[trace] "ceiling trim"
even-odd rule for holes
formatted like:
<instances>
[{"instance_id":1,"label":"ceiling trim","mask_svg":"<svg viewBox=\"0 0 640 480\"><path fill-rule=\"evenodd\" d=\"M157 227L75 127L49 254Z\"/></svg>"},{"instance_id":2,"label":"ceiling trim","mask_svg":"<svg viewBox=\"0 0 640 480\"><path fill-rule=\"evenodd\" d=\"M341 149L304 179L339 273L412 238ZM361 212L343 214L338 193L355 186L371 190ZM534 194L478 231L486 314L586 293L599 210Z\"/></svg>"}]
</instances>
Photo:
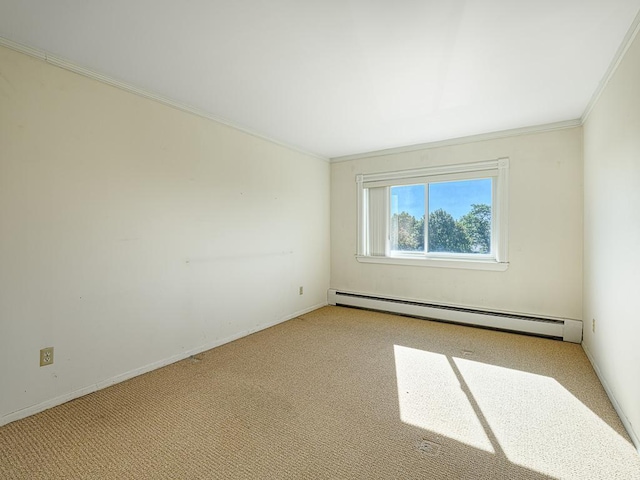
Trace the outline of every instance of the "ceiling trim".
<instances>
[{"instance_id":1,"label":"ceiling trim","mask_svg":"<svg viewBox=\"0 0 640 480\"><path fill-rule=\"evenodd\" d=\"M277 145L326 162L337 163L366 158L404 153L427 149L456 145L571 128L583 125L614 75L629 48L640 31L640 10L630 26L613 59L580 118L565 121L492 132L412 145L379 150L331 158L327 158L264 135L226 119L218 117L187 104L175 101L151 91L134 86L39 49L16 42L0 36L0 45L39 59L56 66L99 81L142 97L157 101L170 107L208 119Z\"/></svg>"},{"instance_id":2,"label":"ceiling trim","mask_svg":"<svg viewBox=\"0 0 640 480\"><path fill-rule=\"evenodd\" d=\"M584 124L602 94L613 77L624 57L627 51L640 31L640 11L638 11L626 34L616 52L608 68L593 94L581 118L581 122Z\"/></svg>"},{"instance_id":3,"label":"ceiling trim","mask_svg":"<svg viewBox=\"0 0 640 480\"><path fill-rule=\"evenodd\" d=\"M45 52L10 40L0 36L0 45L5 47L36 58L46 61L46 54Z\"/></svg>"},{"instance_id":4,"label":"ceiling trim","mask_svg":"<svg viewBox=\"0 0 640 480\"><path fill-rule=\"evenodd\" d=\"M140 88L88 68L82 66L63 58L51 54L45 51L15 42L0 36L0 45L42 60L50 64L101 82L145 98L153 100L182 111L202 117L235 129L252 136L271 143L326 162L330 162L328 158L309 152L297 147L264 135L226 119L218 117L189 105L168 98L145 89Z\"/></svg>"},{"instance_id":5,"label":"ceiling trim","mask_svg":"<svg viewBox=\"0 0 640 480\"><path fill-rule=\"evenodd\" d=\"M421 150L458 145L477 142L547 132L577 127L582 126L582 122L580 118L570 120L545 124L473 135L414 145L393 148L363 153L331 158L331 163L338 163L367 158L412 152Z\"/></svg>"}]
</instances>

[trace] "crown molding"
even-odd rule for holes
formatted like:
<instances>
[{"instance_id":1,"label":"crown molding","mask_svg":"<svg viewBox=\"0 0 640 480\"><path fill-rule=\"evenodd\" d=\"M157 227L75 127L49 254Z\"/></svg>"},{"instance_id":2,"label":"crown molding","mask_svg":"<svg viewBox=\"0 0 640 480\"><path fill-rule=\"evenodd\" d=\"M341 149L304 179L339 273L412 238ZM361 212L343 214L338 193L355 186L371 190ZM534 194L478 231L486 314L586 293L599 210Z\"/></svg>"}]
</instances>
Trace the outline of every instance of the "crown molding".
<instances>
[{"instance_id":1,"label":"crown molding","mask_svg":"<svg viewBox=\"0 0 640 480\"><path fill-rule=\"evenodd\" d=\"M581 118L581 123L584 124L596 104L617 70L626 53L640 31L640 11L638 11L626 34L616 52L608 68L589 101Z\"/></svg>"},{"instance_id":2,"label":"crown molding","mask_svg":"<svg viewBox=\"0 0 640 480\"><path fill-rule=\"evenodd\" d=\"M565 121L512 129L454 138L426 143L380 150L364 153L331 158L331 163L338 163L367 158L412 152L421 150L458 145L505 138L554 131L582 126L581 119L574 119Z\"/></svg>"},{"instance_id":3,"label":"crown molding","mask_svg":"<svg viewBox=\"0 0 640 480\"><path fill-rule=\"evenodd\" d=\"M268 142L328 163L329 159L259 133L232 121L214 115L187 104L182 103L156 93L119 80L68 60L51 54L45 51L15 42L0 36L0 45L18 52L37 58L57 67L73 72L145 98L153 100L176 109L219 123Z\"/></svg>"},{"instance_id":4,"label":"crown molding","mask_svg":"<svg viewBox=\"0 0 640 480\"><path fill-rule=\"evenodd\" d=\"M47 60L47 56L45 52L41 50L37 49L15 42L8 39L0 36L0 45L5 47L19 52L45 61Z\"/></svg>"},{"instance_id":5,"label":"crown molding","mask_svg":"<svg viewBox=\"0 0 640 480\"><path fill-rule=\"evenodd\" d=\"M412 145L379 150L343 156L328 158L318 155L261 134L229 120L216 116L192 106L178 102L145 89L139 88L57 56L50 54L45 51L16 42L0 36L0 45L39 59L56 66L99 81L134 94L159 102L182 111L208 119L277 145L326 162L337 163L367 158L463 144L552 131L582 126L585 122L615 73L626 53L640 31L640 10L630 26L616 53L602 79L598 85L580 118L565 121L492 132Z\"/></svg>"}]
</instances>

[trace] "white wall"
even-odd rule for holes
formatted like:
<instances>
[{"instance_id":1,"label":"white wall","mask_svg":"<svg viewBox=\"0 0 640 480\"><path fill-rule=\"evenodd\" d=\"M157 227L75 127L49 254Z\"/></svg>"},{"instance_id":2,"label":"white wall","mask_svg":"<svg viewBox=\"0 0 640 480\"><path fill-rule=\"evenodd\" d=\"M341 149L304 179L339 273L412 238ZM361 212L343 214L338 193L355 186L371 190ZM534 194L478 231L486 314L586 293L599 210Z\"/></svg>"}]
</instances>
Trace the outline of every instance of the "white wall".
<instances>
[{"instance_id":1,"label":"white wall","mask_svg":"<svg viewBox=\"0 0 640 480\"><path fill-rule=\"evenodd\" d=\"M582 319L582 131L580 127L569 129L428 149L412 152L366 158L331 164L331 287L344 290L530 314ZM496 159L501 157L510 157L509 234L509 269L502 272L358 263L354 257L356 250L356 174L407 169L433 165L444 165Z\"/></svg>"},{"instance_id":2,"label":"white wall","mask_svg":"<svg viewBox=\"0 0 640 480\"><path fill-rule=\"evenodd\" d=\"M329 283L329 164L225 126L94 81L8 49L0 49L0 424L143 369L177 359L191 351L223 342L325 303ZM39 368L39 348L55 346L55 365ZM304 296L297 295L302 284Z\"/></svg>"},{"instance_id":3,"label":"white wall","mask_svg":"<svg viewBox=\"0 0 640 480\"><path fill-rule=\"evenodd\" d=\"M636 37L584 125L584 175L585 183L584 304L585 330L584 345L604 383L618 404L618 409L640 450L640 310L638 298L640 291L640 37ZM597 320L595 334L591 329L591 319Z\"/></svg>"}]
</instances>

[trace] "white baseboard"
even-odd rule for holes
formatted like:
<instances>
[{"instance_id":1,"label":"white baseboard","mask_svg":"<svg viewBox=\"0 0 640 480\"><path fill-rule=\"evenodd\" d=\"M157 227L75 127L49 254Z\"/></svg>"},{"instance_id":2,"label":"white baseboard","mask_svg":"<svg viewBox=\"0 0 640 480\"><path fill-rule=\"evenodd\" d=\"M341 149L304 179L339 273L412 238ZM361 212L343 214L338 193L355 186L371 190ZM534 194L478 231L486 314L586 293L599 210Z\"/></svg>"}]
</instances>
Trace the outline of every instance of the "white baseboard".
<instances>
[{"instance_id":1,"label":"white baseboard","mask_svg":"<svg viewBox=\"0 0 640 480\"><path fill-rule=\"evenodd\" d=\"M0 418L0 426L19 420L80 397L94 392L143 374L185 359L189 357L233 341L259 331L266 329L327 305L326 303L321 303L296 312L276 321L236 333L223 339L219 339L169 357L115 376L45 401L8 414Z\"/></svg>"},{"instance_id":2,"label":"white baseboard","mask_svg":"<svg viewBox=\"0 0 640 480\"><path fill-rule=\"evenodd\" d=\"M493 310L489 311L464 305L456 305L427 302L419 300L332 289L328 289L328 304L333 305L350 306L424 318L451 322L466 325L492 328L514 332L531 334L561 339L575 343L580 343L582 339L583 325L581 320L517 313Z\"/></svg>"},{"instance_id":3,"label":"white baseboard","mask_svg":"<svg viewBox=\"0 0 640 480\"><path fill-rule=\"evenodd\" d=\"M590 362L605 391L631 439L639 454L640 454L640 440L638 436L635 432L631 423L626 416L603 375L590 351L586 346L584 342L581 343L582 347Z\"/></svg>"}]
</instances>

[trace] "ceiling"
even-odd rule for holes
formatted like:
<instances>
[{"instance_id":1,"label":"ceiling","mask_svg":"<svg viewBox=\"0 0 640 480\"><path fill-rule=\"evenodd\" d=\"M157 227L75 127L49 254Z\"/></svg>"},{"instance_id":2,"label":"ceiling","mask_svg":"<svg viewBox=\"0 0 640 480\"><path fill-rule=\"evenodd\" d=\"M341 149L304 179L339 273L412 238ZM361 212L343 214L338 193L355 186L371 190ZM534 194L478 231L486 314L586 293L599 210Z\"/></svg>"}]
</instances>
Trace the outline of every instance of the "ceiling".
<instances>
[{"instance_id":1,"label":"ceiling","mask_svg":"<svg viewBox=\"0 0 640 480\"><path fill-rule=\"evenodd\" d=\"M640 8L640 0L386 0L109 0L0 0L0 37L65 58L78 65L193 108L247 130L325 158L341 156L580 118L610 65Z\"/></svg>"}]
</instances>

